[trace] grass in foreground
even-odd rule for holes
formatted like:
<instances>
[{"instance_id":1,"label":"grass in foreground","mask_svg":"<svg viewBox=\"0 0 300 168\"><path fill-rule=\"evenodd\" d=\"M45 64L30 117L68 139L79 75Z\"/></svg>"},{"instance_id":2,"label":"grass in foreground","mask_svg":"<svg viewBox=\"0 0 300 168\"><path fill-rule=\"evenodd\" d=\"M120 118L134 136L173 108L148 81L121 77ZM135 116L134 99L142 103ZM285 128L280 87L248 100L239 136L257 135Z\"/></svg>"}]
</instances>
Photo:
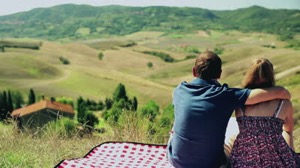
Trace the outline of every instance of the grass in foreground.
<instances>
[{"instance_id":1,"label":"grass in foreground","mask_svg":"<svg viewBox=\"0 0 300 168\"><path fill-rule=\"evenodd\" d=\"M81 137L79 132L75 132L73 136L70 136L66 134L62 134L61 129L53 128L53 125L50 126L51 130L44 129L37 134L19 133L13 125L5 125L0 122L0 167L3 168L41 168L39 167L48 168L53 167L64 159L78 158L82 157L90 151L94 147L106 141L129 141L147 143L155 143L166 144L168 136L167 133L159 131L160 129L156 129L155 135L150 135L149 126L149 122L146 118L142 119L138 117L133 113L127 113L122 116L118 123L112 126L112 130L107 130L107 132L102 134L95 133L93 134L85 134Z\"/></svg>"}]
</instances>

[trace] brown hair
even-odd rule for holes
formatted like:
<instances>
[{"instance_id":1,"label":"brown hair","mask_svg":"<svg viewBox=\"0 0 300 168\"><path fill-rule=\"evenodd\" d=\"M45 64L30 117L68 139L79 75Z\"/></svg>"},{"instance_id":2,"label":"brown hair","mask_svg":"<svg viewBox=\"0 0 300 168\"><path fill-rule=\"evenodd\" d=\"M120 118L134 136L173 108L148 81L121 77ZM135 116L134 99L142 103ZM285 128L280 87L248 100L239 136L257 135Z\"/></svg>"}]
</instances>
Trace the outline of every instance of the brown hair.
<instances>
[{"instance_id":1,"label":"brown hair","mask_svg":"<svg viewBox=\"0 0 300 168\"><path fill-rule=\"evenodd\" d=\"M221 71L222 71L221 68L222 63L220 57L216 54L210 51L206 51L202 53L196 58L194 70L195 69L196 76L202 79L208 80L212 79L216 79L220 77Z\"/></svg>"},{"instance_id":2,"label":"brown hair","mask_svg":"<svg viewBox=\"0 0 300 168\"><path fill-rule=\"evenodd\" d=\"M257 58L259 59L255 59L254 62L251 67L247 71L242 84L242 87L247 88L253 89L256 88L263 88L275 86L275 82L273 66L271 62L268 59L264 58Z\"/></svg>"}]
</instances>

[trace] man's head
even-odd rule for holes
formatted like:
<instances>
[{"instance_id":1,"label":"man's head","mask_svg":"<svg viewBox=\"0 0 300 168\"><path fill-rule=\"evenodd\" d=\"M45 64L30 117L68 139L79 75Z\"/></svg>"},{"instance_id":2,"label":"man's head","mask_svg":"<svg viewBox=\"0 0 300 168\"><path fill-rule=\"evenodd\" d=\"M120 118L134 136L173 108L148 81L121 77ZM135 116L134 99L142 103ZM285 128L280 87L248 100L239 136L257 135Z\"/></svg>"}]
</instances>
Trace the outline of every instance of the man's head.
<instances>
[{"instance_id":1,"label":"man's head","mask_svg":"<svg viewBox=\"0 0 300 168\"><path fill-rule=\"evenodd\" d=\"M210 51L206 51L202 53L196 58L194 69L193 67L193 72L194 76L205 80L217 79L220 78L222 70L221 65L222 67L222 62L219 56L216 54Z\"/></svg>"}]
</instances>

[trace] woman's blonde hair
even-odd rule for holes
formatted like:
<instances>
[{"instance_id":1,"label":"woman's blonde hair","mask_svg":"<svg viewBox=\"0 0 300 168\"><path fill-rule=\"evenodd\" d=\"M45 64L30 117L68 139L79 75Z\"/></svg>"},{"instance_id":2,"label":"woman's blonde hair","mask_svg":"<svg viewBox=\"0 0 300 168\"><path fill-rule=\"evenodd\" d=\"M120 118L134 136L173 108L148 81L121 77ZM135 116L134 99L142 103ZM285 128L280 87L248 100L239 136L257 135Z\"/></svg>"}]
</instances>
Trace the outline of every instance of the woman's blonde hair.
<instances>
[{"instance_id":1,"label":"woman's blonde hair","mask_svg":"<svg viewBox=\"0 0 300 168\"><path fill-rule=\"evenodd\" d=\"M275 86L275 82L273 65L272 64L268 59L264 58L257 58L259 59L255 59L254 62L251 67L247 70L246 74L242 83L242 87L247 88L253 89L256 88L263 88Z\"/></svg>"}]
</instances>

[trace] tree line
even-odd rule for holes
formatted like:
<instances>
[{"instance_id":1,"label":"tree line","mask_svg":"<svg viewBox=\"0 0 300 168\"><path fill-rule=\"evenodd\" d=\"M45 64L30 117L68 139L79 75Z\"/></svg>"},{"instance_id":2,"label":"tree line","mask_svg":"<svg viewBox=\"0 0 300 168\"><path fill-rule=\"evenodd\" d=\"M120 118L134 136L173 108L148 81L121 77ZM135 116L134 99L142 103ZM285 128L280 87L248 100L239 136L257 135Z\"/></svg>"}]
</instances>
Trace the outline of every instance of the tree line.
<instances>
[{"instance_id":1,"label":"tree line","mask_svg":"<svg viewBox=\"0 0 300 168\"><path fill-rule=\"evenodd\" d=\"M159 106L155 101L151 100L138 110L138 101L137 97L133 96L132 98L128 97L126 89L124 84L119 83L116 88L112 95L113 96L106 97L104 101L100 100L97 101L86 98L86 99L81 96L77 97L76 104L75 106L72 98L60 97L51 97L51 100L71 105L73 107L77 110L76 117L77 122L91 132L99 122L99 118L94 114L101 112L101 115L105 122L110 124L114 124L118 123L119 118L124 112L128 112L133 113L140 116L140 117L147 118L150 123L154 123L155 122L162 126L162 127L169 128L172 122L173 118L173 109L169 107L163 110L161 110ZM16 109L36 103L38 99L44 99L43 96L37 96L34 90L30 88L26 102L23 94L19 91L12 91L8 90L0 92L0 121L4 121L11 118L11 112ZM162 118L161 116L158 120L157 116L161 114ZM151 127L152 133L154 128Z\"/></svg>"}]
</instances>

